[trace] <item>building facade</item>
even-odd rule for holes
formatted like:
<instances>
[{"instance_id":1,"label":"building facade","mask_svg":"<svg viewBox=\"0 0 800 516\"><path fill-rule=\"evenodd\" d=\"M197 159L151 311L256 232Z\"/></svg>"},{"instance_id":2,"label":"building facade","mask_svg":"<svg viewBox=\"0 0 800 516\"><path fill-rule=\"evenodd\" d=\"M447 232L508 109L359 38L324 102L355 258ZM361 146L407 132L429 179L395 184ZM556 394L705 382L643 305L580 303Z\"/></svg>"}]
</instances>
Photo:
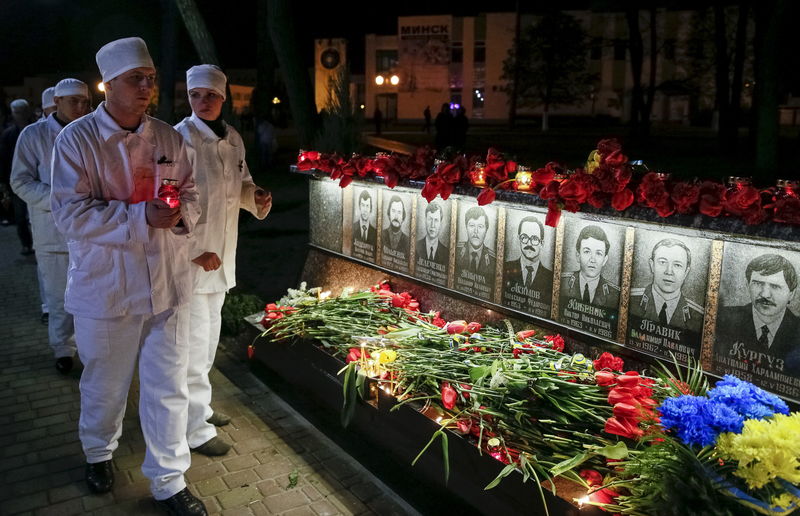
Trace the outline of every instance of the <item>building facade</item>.
<instances>
[{"instance_id":1,"label":"building facade","mask_svg":"<svg viewBox=\"0 0 800 516\"><path fill-rule=\"evenodd\" d=\"M391 120L420 120L427 105L434 117L444 103L464 106L470 119L500 122L509 118L508 80L503 79L503 63L514 43L516 13L487 13L472 17L458 17L449 15L399 17L397 35L367 35L365 43L365 110L368 117L378 108ZM706 26L708 21L701 12L659 9L656 14L656 90L651 117L653 121L688 124L691 112L713 109L713 67L707 70L709 83L706 92L695 86L692 94L684 84L711 55L713 42ZM588 35L588 71L597 76L597 80L584 102L549 110L552 115L581 116L601 116L625 121L629 119L632 79L627 21L624 12L567 11L581 23ZM650 70L649 45L649 12L640 10L644 56L642 82L647 85ZM520 21L522 31L540 20L540 16L523 14ZM541 115L541 107L518 109L517 115ZM750 92L746 82L743 103L748 106ZM387 78L398 77L397 84L392 84ZM701 80L694 76L695 85Z\"/></svg>"}]
</instances>

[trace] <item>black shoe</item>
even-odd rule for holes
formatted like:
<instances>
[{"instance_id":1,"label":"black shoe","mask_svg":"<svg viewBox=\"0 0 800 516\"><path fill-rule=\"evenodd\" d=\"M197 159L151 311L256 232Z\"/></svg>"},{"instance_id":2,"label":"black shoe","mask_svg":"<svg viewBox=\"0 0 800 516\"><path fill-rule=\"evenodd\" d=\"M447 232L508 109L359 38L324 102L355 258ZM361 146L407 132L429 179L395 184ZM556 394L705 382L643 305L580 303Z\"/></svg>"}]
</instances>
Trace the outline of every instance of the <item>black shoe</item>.
<instances>
[{"instance_id":1,"label":"black shoe","mask_svg":"<svg viewBox=\"0 0 800 516\"><path fill-rule=\"evenodd\" d=\"M208 441L197 447L191 450L207 456L221 456L227 454L231 447L231 444L225 441L216 435Z\"/></svg>"},{"instance_id":2,"label":"black shoe","mask_svg":"<svg viewBox=\"0 0 800 516\"><path fill-rule=\"evenodd\" d=\"M21 252L22 255L25 256L33 255L34 254L34 250L30 247L28 246L24 246Z\"/></svg>"},{"instance_id":3,"label":"black shoe","mask_svg":"<svg viewBox=\"0 0 800 516\"><path fill-rule=\"evenodd\" d=\"M46 326L49 324L49 314L48 312L44 312L41 314L40 321L41 323Z\"/></svg>"},{"instance_id":4,"label":"black shoe","mask_svg":"<svg viewBox=\"0 0 800 516\"><path fill-rule=\"evenodd\" d=\"M90 491L97 494L105 493L111 491L114 481L114 477L111 460L100 462L87 464L85 478Z\"/></svg>"},{"instance_id":5,"label":"black shoe","mask_svg":"<svg viewBox=\"0 0 800 516\"><path fill-rule=\"evenodd\" d=\"M73 366L73 361L72 357L61 357L56 360L55 366L59 373L66 375L72 370Z\"/></svg>"},{"instance_id":6,"label":"black shoe","mask_svg":"<svg viewBox=\"0 0 800 516\"><path fill-rule=\"evenodd\" d=\"M231 422L231 418L224 414L217 411L213 412L211 417L207 419L207 422L215 426L219 427L227 425Z\"/></svg>"},{"instance_id":7,"label":"black shoe","mask_svg":"<svg viewBox=\"0 0 800 516\"><path fill-rule=\"evenodd\" d=\"M171 497L157 502L171 515L182 516L206 516L207 512L203 502L197 498L190 492L188 488L184 489Z\"/></svg>"}]
</instances>

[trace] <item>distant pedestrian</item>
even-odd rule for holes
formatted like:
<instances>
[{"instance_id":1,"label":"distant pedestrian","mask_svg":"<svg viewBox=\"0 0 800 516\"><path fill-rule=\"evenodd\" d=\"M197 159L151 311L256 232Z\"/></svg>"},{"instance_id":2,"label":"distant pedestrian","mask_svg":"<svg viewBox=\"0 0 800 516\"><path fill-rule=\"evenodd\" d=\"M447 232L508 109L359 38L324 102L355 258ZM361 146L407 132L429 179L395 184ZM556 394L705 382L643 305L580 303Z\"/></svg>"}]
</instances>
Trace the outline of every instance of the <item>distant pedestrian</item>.
<instances>
[{"instance_id":1,"label":"distant pedestrian","mask_svg":"<svg viewBox=\"0 0 800 516\"><path fill-rule=\"evenodd\" d=\"M373 120L375 125L375 135L381 135L381 129L383 118L383 114L381 110L376 106L373 116Z\"/></svg>"},{"instance_id":2,"label":"distant pedestrian","mask_svg":"<svg viewBox=\"0 0 800 516\"><path fill-rule=\"evenodd\" d=\"M448 146L452 145L453 135L453 118L450 112L450 105L447 103L443 103L440 111L435 120L435 130L436 128L435 145L437 150L441 150Z\"/></svg>"},{"instance_id":3,"label":"distant pedestrian","mask_svg":"<svg viewBox=\"0 0 800 516\"><path fill-rule=\"evenodd\" d=\"M46 118L52 113L56 111L57 107L54 100L55 91L55 87L48 87L43 91L41 96L42 102L42 117Z\"/></svg>"},{"instance_id":4,"label":"distant pedestrian","mask_svg":"<svg viewBox=\"0 0 800 516\"><path fill-rule=\"evenodd\" d=\"M469 125L469 121L466 115L466 109L462 106L456 110L456 114L453 120L453 146L462 151L465 149L466 141L466 137Z\"/></svg>"},{"instance_id":5,"label":"distant pedestrian","mask_svg":"<svg viewBox=\"0 0 800 516\"><path fill-rule=\"evenodd\" d=\"M68 78L59 82L54 89L54 103L56 111L43 120L27 127L20 133L12 165L11 185L15 193L27 203L31 221L41 285L44 291L43 299L49 311L48 322L49 343L55 357L55 368L64 375L71 371L76 350L73 317L63 309L69 263L67 243L63 235L56 229L50 205L50 193L52 152L56 138L67 124L87 114L89 105L88 86L80 80Z\"/></svg>"},{"instance_id":6,"label":"distant pedestrian","mask_svg":"<svg viewBox=\"0 0 800 516\"><path fill-rule=\"evenodd\" d=\"M35 121L33 117L33 111L27 101L23 99L15 99L10 105L13 124L4 130L0 136L0 177L1 189L10 191L10 179L13 156L17 141L23 129ZM13 212L13 219L17 225L17 233L22 246L21 255L30 255L34 254L32 237L30 229L27 207L24 201L11 191L11 196Z\"/></svg>"},{"instance_id":7,"label":"distant pedestrian","mask_svg":"<svg viewBox=\"0 0 800 516\"><path fill-rule=\"evenodd\" d=\"M430 133L431 128L432 124L432 116L429 104L425 109L423 113L424 117L424 124L423 129L426 133Z\"/></svg>"}]
</instances>

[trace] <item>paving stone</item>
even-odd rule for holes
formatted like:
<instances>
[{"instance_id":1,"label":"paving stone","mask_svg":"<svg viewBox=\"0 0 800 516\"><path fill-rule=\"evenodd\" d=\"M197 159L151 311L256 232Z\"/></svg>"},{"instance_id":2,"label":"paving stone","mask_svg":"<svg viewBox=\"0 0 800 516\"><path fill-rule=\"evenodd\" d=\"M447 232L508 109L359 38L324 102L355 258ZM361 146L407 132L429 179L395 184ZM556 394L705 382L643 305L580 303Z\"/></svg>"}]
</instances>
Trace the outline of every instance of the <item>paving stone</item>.
<instances>
[{"instance_id":1,"label":"paving stone","mask_svg":"<svg viewBox=\"0 0 800 516\"><path fill-rule=\"evenodd\" d=\"M327 500L318 501L314 503L310 506L315 513L320 516L333 516L337 515L342 514L338 508Z\"/></svg>"},{"instance_id":2,"label":"paving stone","mask_svg":"<svg viewBox=\"0 0 800 516\"><path fill-rule=\"evenodd\" d=\"M258 475L252 470L245 470L224 475L221 479L231 488L243 486L255 485L260 479Z\"/></svg>"},{"instance_id":3,"label":"paving stone","mask_svg":"<svg viewBox=\"0 0 800 516\"><path fill-rule=\"evenodd\" d=\"M284 488L274 481L276 480L268 479L256 483L256 486L264 497L271 496L283 492Z\"/></svg>"},{"instance_id":4,"label":"paving stone","mask_svg":"<svg viewBox=\"0 0 800 516\"><path fill-rule=\"evenodd\" d=\"M223 509L227 509L246 506L251 503L260 500L261 496L257 488L253 485L248 485L248 486L237 487L221 493L216 497Z\"/></svg>"},{"instance_id":5,"label":"paving stone","mask_svg":"<svg viewBox=\"0 0 800 516\"><path fill-rule=\"evenodd\" d=\"M14 499L3 501L0 505L0 514L14 514L26 511L30 511L47 506L48 504L47 496L46 492L39 492L26 496L14 497Z\"/></svg>"},{"instance_id":6,"label":"paving stone","mask_svg":"<svg viewBox=\"0 0 800 516\"><path fill-rule=\"evenodd\" d=\"M74 498L62 502L53 504L45 508L35 511L36 516L70 516L83 514L84 510L81 498Z\"/></svg>"},{"instance_id":7,"label":"paving stone","mask_svg":"<svg viewBox=\"0 0 800 516\"><path fill-rule=\"evenodd\" d=\"M283 516L316 516L317 513L308 506L301 506L290 510L283 513Z\"/></svg>"},{"instance_id":8,"label":"paving stone","mask_svg":"<svg viewBox=\"0 0 800 516\"><path fill-rule=\"evenodd\" d=\"M112 505L115 501L112 493L108 493L104 494L93 494L82 497L82 501L85 511L94 511L98 509Z\"/></svg>"},{"instance_id":9,"label":"paving stone","mask_svg":"<svg viewBox=\"0 0 800 516\"><path fill-rule=\"evenodd\" d=\"M56 503L75 498L78 498L89 494L88 488L85 483L77 484L79 483L71 483L64 486L54 488L49 490L48 497L51 503Z\"/></svg>"},{"instance_id":10,"label":"paving stone","mask_svg":"<svg viewBox=\"0 0 800 516\"><path fill-rule=\"evenodd\" d=\"M332 503L344 514L359 514L367 510L367 507L351 493L345 490L341 490L325 498Z\"/></svg>"},{"instance_id":11,"label":"paving stone","mask_svg":"<svg viewBox=\"0 0 800 516\"><path fill-rule=\"evenodd\" d=\"M228 486L224 483L222 479L218 477L215 477L192 483L193 487L200 496L212 496L223 491L228 489Z\"/></svg>"},{"instance_id":12,"label":"paving stone","mask_svg":"<svg viewBox=\"0 0 800 516\"><path fill-rule=\"evenodd\" d=\"M207 465L196 468L193 467L188 470L185 475L188 482L195 482L217 477L218 478L225 474L226 471L222 463L212 463Z\"/></svg>"},{"instance_id":13,"label":"paving stone","mask_svg":"<svg viewBox=\"0 0 800 516\"><path fill-rule=\"evenodd\" d=\"M267 497L266 497L263 502L268 509L273 513L280 513L299 506L307 504L308 500L301 490L292 490Z\"/></svg>"},{"instance_id":14,"label":"paving stone","mask_svg":"<svg viewBox=\"0 0 800 516\"><path fill-rule=\"evenodd\" d=\"M246 455L222 461L228 471L235 472L247 468L251 468L261 463L252 455Z\"/></svg>"}]
</instances>

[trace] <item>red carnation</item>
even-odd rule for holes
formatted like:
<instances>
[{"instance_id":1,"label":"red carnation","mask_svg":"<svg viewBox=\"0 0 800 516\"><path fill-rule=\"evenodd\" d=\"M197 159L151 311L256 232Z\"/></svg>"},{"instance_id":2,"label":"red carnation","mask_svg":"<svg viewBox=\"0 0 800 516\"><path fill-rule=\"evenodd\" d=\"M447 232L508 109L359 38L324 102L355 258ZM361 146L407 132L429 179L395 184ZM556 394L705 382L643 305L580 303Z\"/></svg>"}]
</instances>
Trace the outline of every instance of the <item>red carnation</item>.
<instances>
[{"instance_id":1,"label":"red carnation","mask_svg":"<svg viewBox=\"0 0 800 516\"><path fill-rule=\"evenodd\" d=\"M559 166L556 162L549 162L542 168L538 169L532 173L532 178L533 182L540 186L546 185L550 183L558 172Z\"/></svg>"},{"instance_id":2,"label":"red carnation","mask_svg":"<svg viewBox=\"0 0 800 516\"><path fill-rule=\"evenodd\" d=\"M563 352L565 345L564 339L559 335L549 335L544 337L545 341L550 343L552 349L561 352Z\"/></svg>"},{"instance_id":3,"label":"red carnation","mask_svg":"<svg viewBox=\"0 0 800 516\"><path fill-rule=\"evenodd\" d=\"M546 215L545 222L546 225L552 227L556 227L559 222L561 214L561 204L554 200L550 200L548 203L548 211Z\"/></svg>"},{"instance_id":4,"label":"red carnation","mask_svg":"<svg viewBox=\"0 0 800 516\"><path fill-rule=\"evenodd\" d=\"M599 371L599 370L608 369L615 371L621 371L624 366L624 361L620 358L615 356L608 352L603 352L593 363L594 368Z\"/></svg>"},{"instance_id":5,"label":"red carnation","mask_svg":"<svg viewBox=\"0 0 800 516\"><path fill-rule=\"evenodd\" d=\"M481 206L492 203L496 197L495 189L487 187L483 189L477 197L478 205Z\"/></svg>"},{"instance_id":6,"label":"red carnation","mask_svg":"<svg viewBox=\"0 0 800 516\"><path fill-rule=\"evenodd\" d=\"M603 480L603 476L598 471L591 469L584 469L579 472L579 476L584 479L589 486L602 485Z\"/></svg>"},{"instance_id":7,"label":"red carnation","mask_svg":"<svg viewBox=\"0 0 800 516\"><path fill-rule=\"evenodd\" d=\"M675 208L678 213L685 214L692 214L699 200L700 194L700 188L698 185L685 182L679 182L672 188L671 199L675 204Z\"/></svg>"},{"instance_id":8,"label":"red carnation","mask_svg":"<svg viewBox=\"0 0 800 516\"><path fill-rule=\"evenodd\" d=\"M628 157L621 152L621 150L615 150L606 155L601 153L602 163L607 165L614 166L620 166L626 164L628 161Z\"/></svg>"},{"instance_id":9,"label":"red carnation","mask_svg":"<svg viewBox=\"0 0 800 516\"><path fill-rule=\"evenodd\" d=\"M796 197L787 197L782 199L777 200L774 205L774 220L778 222L793 224L800 224L800 198Z\"/></svg>"},{"instance_id":10,"label":"red carnation","mask_svg":"<svg viewBox=\"0 0 800 516\"><path fill-rule=\"evenodd\" d=\"M616 193L612 196L611 204L614 209L618 211L622 211L628 208L632 204L634 200L634 194L630 189L626 188Z\"/></svg>"},{"instance_id":11,"label":"red carnation","mask_svg":"<svg viewBox=\"0 0 800 516\"><path fill-rule=\"evenodd\" d=\"M609 138L600 140L597 145L597 149L598 153L602 156L607 156L611 154L616 151L621 151L622 146L618 139L614 138Z\"/></svg>"},{"instance_id":12,"label":"red carnation","mask_svg":"<svg viewBox=\"0 0 800 516\"><path fill-rule=\"evenodd\" d=\"M761 197L759 191L755 188L751 186L745 186L728 191L725 199L724 208L730 213L736 215L742 215L746 212L760 206Z\"/></svg>"}]
</instances>

